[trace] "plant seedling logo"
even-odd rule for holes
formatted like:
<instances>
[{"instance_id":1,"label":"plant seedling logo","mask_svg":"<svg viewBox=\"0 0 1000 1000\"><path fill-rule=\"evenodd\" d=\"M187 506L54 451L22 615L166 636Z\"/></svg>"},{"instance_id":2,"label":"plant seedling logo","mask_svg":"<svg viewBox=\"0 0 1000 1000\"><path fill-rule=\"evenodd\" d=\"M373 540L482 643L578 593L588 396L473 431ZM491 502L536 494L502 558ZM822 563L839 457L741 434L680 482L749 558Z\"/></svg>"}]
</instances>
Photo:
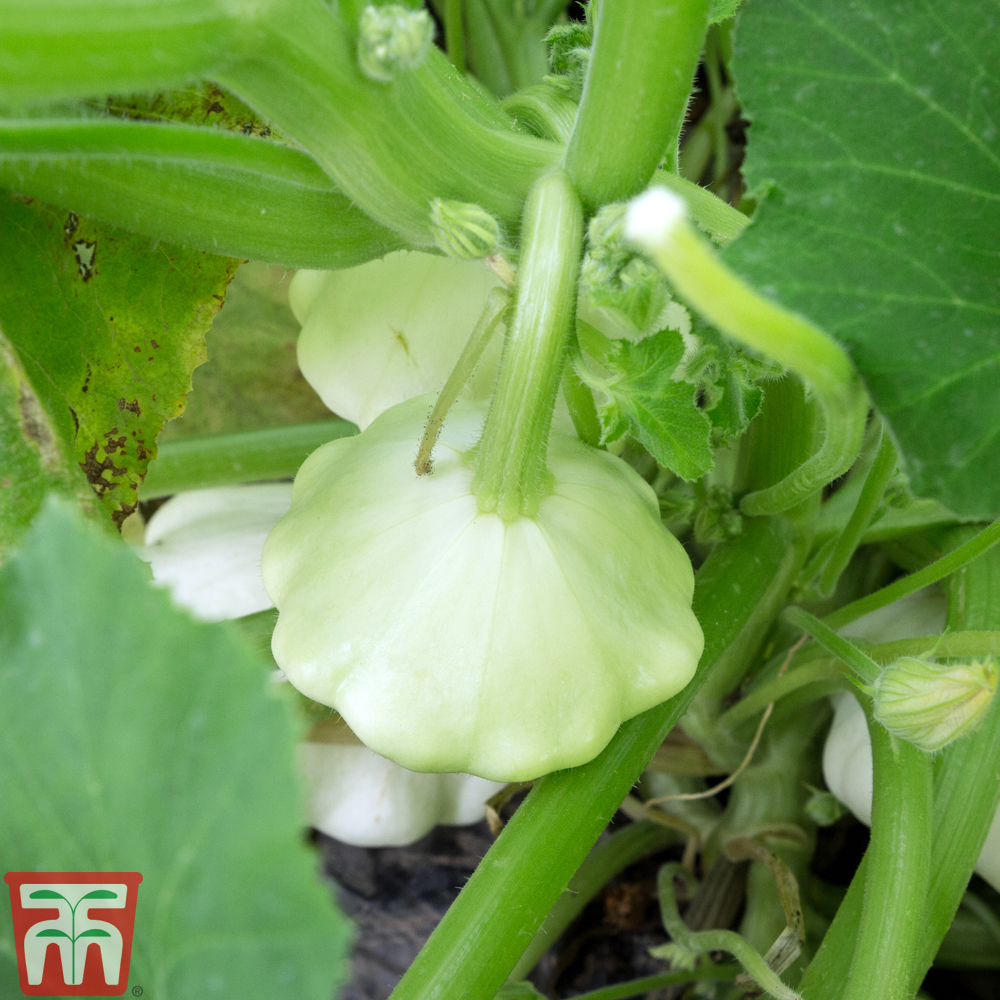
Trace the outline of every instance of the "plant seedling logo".
<instances>
[{"instance_id":1,"label":"plant seedling logo","mask_svg":"<svg viewBox=\"0 0 1000 1000\"><path fill-rule=\"evenodd\" d=\"M115 996L123 994L127 988L138 888L143 876L138 873L64 873L12 872L4 875L9 887L21 991L27 996Z\"/></svg>"}]
</instances>

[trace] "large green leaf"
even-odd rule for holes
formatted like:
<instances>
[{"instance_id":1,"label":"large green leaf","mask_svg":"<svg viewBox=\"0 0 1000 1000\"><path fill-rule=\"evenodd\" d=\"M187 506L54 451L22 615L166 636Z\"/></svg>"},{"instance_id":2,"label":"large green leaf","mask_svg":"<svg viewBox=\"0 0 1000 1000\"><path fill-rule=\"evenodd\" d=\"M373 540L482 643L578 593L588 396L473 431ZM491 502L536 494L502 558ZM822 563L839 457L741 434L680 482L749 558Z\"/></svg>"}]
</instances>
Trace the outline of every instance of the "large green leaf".
<instances>
[{"instance_id":1,"label":"large green leaf","mask_svg":"<svg viewBox=\"0 0 1000 1000\"><path fill-rule=\"evenodd\" d=\"M166 425L161 440L204 434L228 432L329 419L333 416L303 377L296 362L296 342L301 329L288 304L288 276L284 270L254 263L241 266L228 290L226 300L206 336L209 362L195 370L185 415Z\"/></svg>"},{"instance_id":2,"label":"large green leaf","mask_svg":"<svg viewBox=\"0 0 1000 1000\"><path fill-rule=\"evenodd\" d=\"M230 626L196 624L147 582L147 569L121 541L102 537L64 502L50 502L0 574L0 862L12 871L141 871L130 984L156 1000L217 997L226 1000L328 1000L343 973L348 930L318 876L317 860L301 839L302 806L293 772L297 724L288 700L275 695L266 666ZM18 995L7 893L0 904L0 995Z\"/></svg>"},{"instance_id":3,"label":"large green leaf","mask_svg":"<svg viewBox=\"0 0 1000 1000\"><path fill-rule=\"evenodd\" d=\"M67 458L13 348L0 329L0 490L0 563L6 551L16 540L38 510L40 496L46 491L56 491L74 499L92 514L96 505L96 499L81 470Z\"/></svg>"},{"instance_id":4,"label":"large green leaf","mask_svg":"<svg viewBox=\"0 0 1000 1000\"><path fill-rule=\"evenodd\" d=\"M960 514L988 518L1000 513L1000 235L1000 130L996 119L1000 86L1000 13L994 0L940 0L920 5L829 0L751 0L739 20L736 67L740 97L752 122L745 170L751 188L771 182L776 186L754 225L725 252L730 262L757 285L809 317L847 345L902 448L916 493L938 499Z\"/></svg>"},{"instance_id":5,"label":"large green leaf","mask_svg":"<svg viewBox=\"0 0 1000 1000\"><path fill-rule=\"evenodd\" d=\"M14 350L25 381L45 419L60 464L79 466L95 491L107 515L118 525L135 509L138 489L164 421L182 413L193 368L204 359L204 334L220 305L237 261L181 249L98 226L73 214L0 194L0 326ZM17 481L21 496L16 521L22 524L37 510L47 483ZM13 533L19 524L8 522L5 534ZM2 475L21 476L16 468Z\"/></svg>"}]
</instances>

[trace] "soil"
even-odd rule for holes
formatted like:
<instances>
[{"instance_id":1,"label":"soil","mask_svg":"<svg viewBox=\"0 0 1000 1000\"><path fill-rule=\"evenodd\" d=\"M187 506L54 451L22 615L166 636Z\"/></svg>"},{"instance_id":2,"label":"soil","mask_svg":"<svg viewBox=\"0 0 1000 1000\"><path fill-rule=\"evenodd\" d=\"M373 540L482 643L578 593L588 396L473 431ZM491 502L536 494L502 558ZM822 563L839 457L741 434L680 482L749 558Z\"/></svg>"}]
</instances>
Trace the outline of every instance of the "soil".
<instances>
[{"instance_id":1,"label":"soil","mask_svg":"<svg viewBox=\"0 0 1000 1000\"><path fill-rule=\"evenodd\" d=\"M340 994L340 1000L385 1000L494 840L485 821L470 827L439 827L415 844L396 848L365 848L346 845L313 831L312 837L321 851L325 872L336 884L340 905L356 926L351 979ZM664 970L663 963L650 957L647 950L668 940L660 924L655 886L656 873L663 862L680 859L680 848L669 848L632 865L605 886L539 964L531 978L542 994L555 1000ZM830 884L846 886L867 844L867 830L849 819L821 832L813 871ZM925 994L935 1000L997 1000L1000 996L1000 971L957 971L933 969L924 984ZM735 927L742 913L745 873L740 866L728 865L703 876L703 884L724 882L723 905L713 907L711 915L698 916L698 898L690 903L684 917L690 925ZM683 987L646 993L646 1000L679 1000ZM610 830L630 822L619 813Z\"/></svg>"}]
</instances>

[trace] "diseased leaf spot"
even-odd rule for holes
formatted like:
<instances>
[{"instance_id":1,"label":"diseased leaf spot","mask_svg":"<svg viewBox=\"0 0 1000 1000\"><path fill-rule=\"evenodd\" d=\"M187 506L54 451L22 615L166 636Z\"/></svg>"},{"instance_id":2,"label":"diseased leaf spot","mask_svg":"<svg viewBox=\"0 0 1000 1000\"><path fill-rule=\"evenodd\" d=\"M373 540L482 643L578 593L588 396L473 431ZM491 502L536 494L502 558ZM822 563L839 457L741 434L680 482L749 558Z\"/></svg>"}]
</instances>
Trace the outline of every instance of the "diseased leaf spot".
<instances>
[{"instance_id":1,"label":"diseased leaf spot","mask_svg":"<svg viewBox=\"0 0 1000 1000\"><path fill-rule=\"evenodd\" d=\"M96 242L89 242L85 240L80 240L72 245L79 272L82 279L86 284L93 275L96 252Z\"/></svg>"},{"instance_id":2,"label":"diseased leaf spot","mask_svg":"<svg viewBox=\"0 0 1000 1000\"><path fill-rule=\"evenodd\" d=\"M63 228L65 236L67 240L72 239L79 225L79 218L74 212L70 212L68 215Z\"/></svg>"},{"instance_id":3,"label":"diseased leaf spot","mask_svg":"<svg viewBox=\"0 0 1000 1000\"><path fill-rule=\"evenodd\" d=\"M49 469L56 469L60 466L59 451L56 440L39 400L27 383L21 382L19 386L18 404L21 415L21 422L24 435L38 446L42 463Z\"/></svg>"},{"instance_id":4,"label":"diseased leaf spot","mask_svg":"<svg viewBox=\"0 0 1000 1000\"><path fill-rule=\"evenodd\" d=\"M130 402L126 402L125 398L120 398L117 403L119 411L123 411L127 410L137 416L141 416L141 409L137 399L135 398Z\"/></svg>"},{"instance_id":5,"label":"diseased leaf spot","mask_svg":"<svg viewBox=\"0 0 1000 1000\"><path fill-rule=\"evenodd\" d=\"M116 484L104 478L104 472L109 471L111 475L120 477L126 475L127 470L115 465L109 456L98 462L96 456L101 446L96 440L93 447L85 453L84 461L79 463L88 481L94 489L99 498ZM115 517L121 511L117 511L111 516Z\"/></svg>"}]
</instances>

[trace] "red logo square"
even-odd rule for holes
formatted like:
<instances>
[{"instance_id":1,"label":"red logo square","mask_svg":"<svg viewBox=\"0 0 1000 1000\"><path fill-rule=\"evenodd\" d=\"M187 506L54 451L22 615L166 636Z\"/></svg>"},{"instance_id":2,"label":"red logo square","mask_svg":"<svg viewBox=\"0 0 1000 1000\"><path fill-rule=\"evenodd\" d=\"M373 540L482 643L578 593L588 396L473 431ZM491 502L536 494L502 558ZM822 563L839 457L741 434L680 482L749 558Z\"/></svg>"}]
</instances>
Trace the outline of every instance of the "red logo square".
<instances>
[{"instance_id":1,"label":"red logo square","mask_svg":"<svg viewBox=\"0 0 1000 1000\"><path fill-rule=\"evenodd\" d=\"M5 877L10 893L21 992L29 996L120 996L127 988L138 888L143 876L136 872L71 873L9 872Z\"/></svg>"}]
</instances>

